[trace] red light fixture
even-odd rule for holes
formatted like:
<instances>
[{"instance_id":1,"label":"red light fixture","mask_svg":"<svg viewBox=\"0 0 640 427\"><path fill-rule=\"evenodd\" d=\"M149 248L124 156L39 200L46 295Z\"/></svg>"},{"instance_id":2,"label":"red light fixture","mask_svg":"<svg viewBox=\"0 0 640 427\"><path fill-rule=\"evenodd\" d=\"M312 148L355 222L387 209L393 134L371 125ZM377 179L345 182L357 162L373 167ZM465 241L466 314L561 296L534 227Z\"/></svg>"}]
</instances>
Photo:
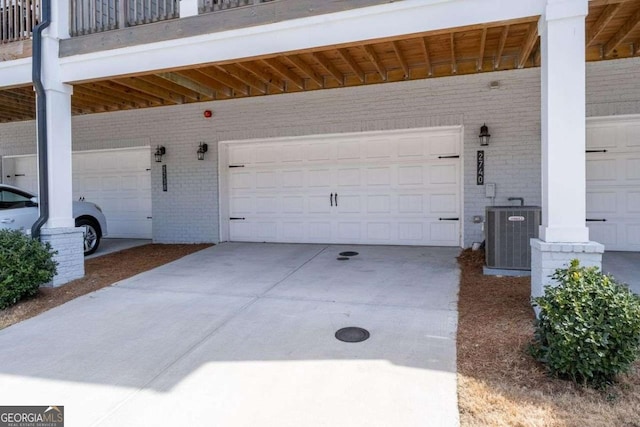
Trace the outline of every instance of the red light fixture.
<instances>
[{"instance_id":1,"label":"red light fixture","mask_svg":"<svg viewBox=\"0 0 640 427\"><path fill-rule=\"evenodd\" d=\"M204 113L204 117L207 118L211 118L213 116L213 112L210 110L205 110Z\"/></svg>"}]
</instances>

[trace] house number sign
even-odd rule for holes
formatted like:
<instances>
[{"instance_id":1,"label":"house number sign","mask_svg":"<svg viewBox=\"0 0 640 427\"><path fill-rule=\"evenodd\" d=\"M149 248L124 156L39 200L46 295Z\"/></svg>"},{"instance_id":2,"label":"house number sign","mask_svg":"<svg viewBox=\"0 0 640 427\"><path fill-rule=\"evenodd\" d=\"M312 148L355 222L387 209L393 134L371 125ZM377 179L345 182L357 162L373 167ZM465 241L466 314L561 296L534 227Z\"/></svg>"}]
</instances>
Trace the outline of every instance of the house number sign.
<instances>
[{"instance_id":1,"label":"house number sign","mask_svg":"<svg viewBox=\"0 0 640 427\"><path fill-rule=\"evenodd\" d=\"M485 157L484 150L479 150L477 153L477 185L484 185L484 175Z\"/></svg>"},{"instance_id":2,"label":"house number sign","mask_svg":"<svg viewBox=\"0 0 640 427\"><path fill-rule=\"evenodd\" d=\"M167 192L167 167L166 165L162 165L162 187L164 192Z\"/></svg>"}]
</instances>

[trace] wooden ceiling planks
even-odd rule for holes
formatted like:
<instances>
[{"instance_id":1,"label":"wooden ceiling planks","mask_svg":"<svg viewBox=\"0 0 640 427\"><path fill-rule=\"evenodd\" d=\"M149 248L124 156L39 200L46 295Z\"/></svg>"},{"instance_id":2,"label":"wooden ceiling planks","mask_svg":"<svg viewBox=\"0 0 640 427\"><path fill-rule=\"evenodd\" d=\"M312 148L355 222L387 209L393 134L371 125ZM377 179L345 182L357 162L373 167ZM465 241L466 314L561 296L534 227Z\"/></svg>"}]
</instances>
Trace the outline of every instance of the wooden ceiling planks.
<instances>
[{"instance_id":1,"label":"wooden ceiling planks","mask_svg":"<svg viewBox=\"0 0 640 427\"><path fill-rule=\"evenodd\" d=\"M435 77L540 66L540 46L537 28L538 16L513 21L493 23L378 40L366 41L214 64L207 64L187 69L164 70L144 75L127 76L75 85L72 106L73 114L84 114L265 95ZM596 0L590 2L590 11L586 21L586 43L587 61L594 61L640 55L640 0ZM33 119L35 115L35 96L30 86L0 91L0 122Z\"/></svg>"}]
</instances>

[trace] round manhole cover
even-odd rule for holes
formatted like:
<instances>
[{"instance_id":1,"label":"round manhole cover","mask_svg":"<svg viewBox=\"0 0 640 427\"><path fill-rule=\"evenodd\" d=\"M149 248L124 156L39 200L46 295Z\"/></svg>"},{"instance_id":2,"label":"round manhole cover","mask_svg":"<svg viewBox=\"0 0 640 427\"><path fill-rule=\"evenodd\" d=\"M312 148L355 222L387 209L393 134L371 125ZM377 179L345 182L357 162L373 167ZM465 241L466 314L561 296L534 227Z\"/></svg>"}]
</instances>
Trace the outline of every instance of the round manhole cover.
<instances>
[{"instance_id":1,"label":"round manhole cover","mask_svg":"<svg viewBox=\"0 0 640 427\"><path fill-rule=\"evenodd\" d=\"M366 330L362 328L356 327L347 327L339 330L335 333L335 337L340 341L353 343L365 341L370 337L370 333Z\"/></svg>"},{"instance_id":2,"label":"round manhole cover","mask_svg":"<svg viewBox=\"0 0 640 427\"><path fill-rule=\"evenodd\" d=\"M351 258L347 257L342 256L340 257L335 258L340 261L345 261L350 259Z\"/></svg>"},{"instance_id":3,"label":"round manhole cover","mask_svg":"<svg viewBox=\"0 0 640 427\"><path fill-rule=\"evenodd\" d=\"M347 251L339 253L340 256L345 257L349 257L356 256L360 253L352 251L351 251Z\"/></svg>"}]
</instances>

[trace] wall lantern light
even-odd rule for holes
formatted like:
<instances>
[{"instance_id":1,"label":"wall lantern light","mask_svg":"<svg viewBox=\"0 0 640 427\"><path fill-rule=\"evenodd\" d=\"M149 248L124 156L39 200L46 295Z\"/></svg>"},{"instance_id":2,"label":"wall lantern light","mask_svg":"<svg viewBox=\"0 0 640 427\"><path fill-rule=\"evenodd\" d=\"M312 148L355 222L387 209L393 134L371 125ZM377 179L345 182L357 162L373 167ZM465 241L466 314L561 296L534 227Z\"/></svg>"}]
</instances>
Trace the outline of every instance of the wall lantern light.
<instances>
[{"instance_id":1,"label":"wall lantern light","mask_svg":"<svg viewBox=\"0 0 640 427\"><path fill-rule=\"evenodd\" d=\"M482 146L488 146L489 144L489 140L491 136L489 133L489 130L486 124L486 123L481 126L479 137L481 147Z\"/></svg>"},{"instance_id":2,"label":"wall lantern light","mask_svg":"<svg viewBox=\"0 0 640 427\"><path fill-rule=\"evenodd\" d=\"M197 159L200 160L204 160L204 155L208 150L208 146L206 143L200 142L197 152Z\"/></svg>"},{"instance_id":3,"label":"wall lantern light","mask_svg":"<svg viewBox=\"0 0 640 427\"><path fill-rule=\"evenodd\" d=\"M154 154L155 160L155 162L159 162L158 163L162 162L162 156L166 154L166 150L164 146L158 145Z\"/></svg>"}]
</instances>

